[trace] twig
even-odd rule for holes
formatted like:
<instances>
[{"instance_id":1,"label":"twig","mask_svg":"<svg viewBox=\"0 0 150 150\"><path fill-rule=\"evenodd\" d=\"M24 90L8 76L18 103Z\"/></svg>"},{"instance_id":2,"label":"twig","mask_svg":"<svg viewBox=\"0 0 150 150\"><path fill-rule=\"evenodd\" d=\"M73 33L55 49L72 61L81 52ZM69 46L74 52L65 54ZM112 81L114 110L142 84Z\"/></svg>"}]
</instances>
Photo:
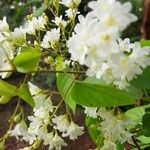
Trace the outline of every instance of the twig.
<instances>
[{"instance_id":1,"label":"twig","mask_svg":"<svg viewBox=\"0 0 150 150\"><path fill-rule=\"evenodd\" d=\"M42 73L46 72L53 73L63 73L66 74L64 73L73 74L85 74L85 71L63 71L49 70L38 70L34 71L27 72L29 73ZM15 70L0 70L0 72L18 72Z\"/></svg>"},{"instance_id":2,"label":"twig","mask_svg":"<svg viewBox=\"0 0 150 150\"><path fill-rule=\"evenodd\" d=\"M134 137L133 135L132 138L134 144L135 144L138 150L142 150L138 144L135 138Z\"/></svg>"}]
</instances>

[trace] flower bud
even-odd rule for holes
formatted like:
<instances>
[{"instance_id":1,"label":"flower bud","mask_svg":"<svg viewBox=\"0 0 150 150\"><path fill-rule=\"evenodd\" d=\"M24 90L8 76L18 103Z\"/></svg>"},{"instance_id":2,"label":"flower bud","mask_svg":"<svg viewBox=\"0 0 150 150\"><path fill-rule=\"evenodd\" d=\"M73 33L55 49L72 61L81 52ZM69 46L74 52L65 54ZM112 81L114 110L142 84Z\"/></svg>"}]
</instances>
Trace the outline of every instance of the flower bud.
<instances>
[{"instance_id":1,"label":"flower bud","mask_svg":"<svg viewBox=\"0 0 150 150\"><path fill-rule=\"evenodd\" d=\"M11 97L9 96L1 96L0 99L0 104L4 104L8 103Z\"/></svg>"},{"instance_id":2,"label":"flower bud","mask_svg":"<svg viewBox=\"0 0 150 150\"><path fill-rule=\"evenodd\" d=\"M14 121L15 123L19 123L21 118L20 112L19 114L18 114L14 117Z\"/></svg>"}]
</instances>

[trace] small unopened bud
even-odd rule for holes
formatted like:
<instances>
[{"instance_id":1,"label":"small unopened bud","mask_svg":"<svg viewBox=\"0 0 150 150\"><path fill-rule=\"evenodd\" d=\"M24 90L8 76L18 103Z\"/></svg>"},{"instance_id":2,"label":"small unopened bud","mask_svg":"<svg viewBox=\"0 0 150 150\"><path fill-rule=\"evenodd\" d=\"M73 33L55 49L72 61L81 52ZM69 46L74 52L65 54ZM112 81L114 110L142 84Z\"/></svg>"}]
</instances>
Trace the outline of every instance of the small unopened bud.
<instances>
[{"instance_id":1,"label":"small unopened bud","mask_svg":"<svg viewBox=\"0 0 150 150\"><path fill-rule=\"evenodd\" d=\"M17 114L14 118L14 122L17 123L19 123L21 118L21 114Z\"/></svg>"},{"instance_id":2,"label":"small unopened bud","mask_svg":"<svg viewBox=\"0 0 150 150\"><path fill-rule=\"evenodd\" d=\"M30 20L32 20L33 16L33 14L29 15L27 15L27 19Z\"/></svg>"},{"instance_id":3,"label":"small unopened bud","mask_svg":"<svg viewBox=\"0 0 150 150\"><path fill-rule=\"evenodd\" d=\"M48 56L45 60L46 63L49 64L54 64L54 59L50 56Z\"/></svg>"},{"instance_id":4,"label":"small unopened bud","mask_svg":"<svg viewBox=\"0 0 150 150\"><path fill-rule=\"evenodd\" d=\"M0 99L0 104L5 104L9 102L11 98L10 96L1 96Z\"/></svg>"}]
</instances>

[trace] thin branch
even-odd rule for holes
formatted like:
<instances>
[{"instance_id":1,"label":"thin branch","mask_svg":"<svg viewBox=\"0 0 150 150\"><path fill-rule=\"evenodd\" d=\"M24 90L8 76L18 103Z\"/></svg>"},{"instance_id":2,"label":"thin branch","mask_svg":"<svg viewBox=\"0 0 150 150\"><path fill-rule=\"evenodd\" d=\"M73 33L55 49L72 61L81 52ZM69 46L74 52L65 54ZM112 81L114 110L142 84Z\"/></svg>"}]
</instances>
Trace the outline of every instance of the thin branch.
<instances>
[{"instance_id":1,"label":"thin branch","mask_svg":"<svg viewBox=\"0 0 150 150\"><path fill-rule=\"evenodd\" d=\"M142 150L138 144L135 138L134 137L133 135L132 137L133 143L134 143L138 150Z\"/></svg>"},{"instance_id":2,"label":"thin branch","mask_svg":"<svg viewBox=\"0 0 150 150\"><path fill-rule=\"evenodd\" d=\"M64 73L73 74L85 74L85 71L63 71L49 70L38 70L34 71L31 71L27 73L42 73L46 72L53 73L63 73L66 74ZM18 72L15 70L0 70L0 73L5 72Z\"/></svg>"}]
</instances>

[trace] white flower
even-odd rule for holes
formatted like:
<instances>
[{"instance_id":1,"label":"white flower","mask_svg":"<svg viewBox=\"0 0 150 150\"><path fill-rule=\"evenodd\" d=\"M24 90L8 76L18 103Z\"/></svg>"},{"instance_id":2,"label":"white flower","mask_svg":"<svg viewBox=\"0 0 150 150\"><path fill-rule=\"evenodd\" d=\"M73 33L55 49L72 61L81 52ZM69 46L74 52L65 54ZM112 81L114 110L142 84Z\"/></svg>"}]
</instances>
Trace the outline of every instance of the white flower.
<instances>
[{"instance_id":1,"label":"white flower","mask_svg":"<svg viewBox=\"0 0 150 150\"><path fill-rule=\"evenodd\" d=\"M6 40L6 36L3 35L5 34L0 33L0 42L4 42L2 41Z\"/></svg>"},{"instance_id":2,"label":"white flower","mask_svg":"<svg viewBox=\"0 0 150 150\"><path fill-rule=\"evenodd\" d=\"M74 20L76 15L80 13L75 9L69 9L64 12L66 13L65 16L67 16L69 19Z\"/></svg>"},{"instance_id":3,"label":"white flower","mask_svg":"<svg viewBox=\"0 0 150 150\"><path fill-rule=\"evenodd\" d=\"M67 21L66 21L62 19L62 15L59 17L55 17L55 20L53 21L57 26L61 28L65 28L67 24Z\"/></svg>"},{"instance_id":4,"label":"white flower","mask_svg":"<svg viewBox=\"0 0 150 150\"><path fill-rule=\"evenodd\" d=\"M0 70L13 70L13 66L11 61L14 57L14 51L15 49L13 45L9 42L5 40L1 43L0 44ZM11 74L11 72L1 72L0 75L2 78L6 78L10 76Z\"/></svg>"},{"instance_id":5,"label":"white flower","mask_svg":"<svg viewBox=\"0 0 150 150\"><path fill-rule=\"evenodd\" d=\"M69 40L67 44L68 48L69 46L69 51L71 54L71 58L76 61L79 61L80 64L83 64L89 66L93 65L93 63L99 63L99 65L101 65L100 63L108 58L111 53L116 53L119 51L118 48L117 42L115 40L118 36L117 31L112 29L108 30L102 25L95 19L91 18L91 15L86 15L88 16L84 17L80 15L78 18L79 19L79 23L75 26L74 32L72 36Z\"/></svg>"},{"instance_id":6,"label":"white flower","mask_svg":"<svg viewBox=\"0 0 150 150\"><path fill-rule=\"evenodd\" d=\"M0 20L0 32L9 32L10 30L9 31L9 26L6 20L6 17L3 17L3 20Z\"/></svg>"},{"instance_id":7,"label":"white flower","mask_svg":"<svg viewBox=\"0 0 150 150\"><path fill-rule=\"evenodd\" d=\"M110 141L104 140L104 144L102 148L101 146L101 150L117 150L117 146L114 142Z\"/></svg>"},{"instance_id":8,"label":"white flower","mask_svg":"<svg viewBox=\"0 0 150 150\"><path fill-rule=\"evenodd\" d=\"M13 70L14 69L11 63L7 60L1 64L0 65L0 70ZM12 73L10 72L1 72L0 75L2 79L9 77Z\"/></svg>"},{"instance_id":9,"label":"white flower","mask_svg":"<svg viewBox=\"0 0 150 150\"><path fill-rule=\"evenodd\" d=\"M43 119L39 117L32 116L28 116L28 120L30 121L30 127L28 129L29 132L33 132L37 133L38 129L43 125L45 125L43 123Z\"/></svg>"},{"instance_id":10,"label":"white flower","mask_svg":"<svg viewBox=\"0 0 150 150\"><path fill-rule=\"evenodd\" d=\"M128 81L130 81L137 76L137 75L142 74L144 68L146 68L149 64L150 66L150 60L148 57L149 52L150 54L150 49L149 47L141 48L140 43L136 42L137 43L131 43L128 47L128 49L125 48L127 48L126 44L124 48L121 46L123 45L121 42L120 50L122 53L115 56L115 55L110 58L109 60L109 64L111 67L113 72L114 80L115 78L114 84L118 86L118 85L122 87L119 88L121 89L125 88L128 84ZM129 51L132 54L128 54L128 56L125 54L124 53Z\"/></svg>"},{"instance_id":11,"label":"white flower","mask_svg":"<svg viewBox=\"0 0 150 150\"><path fill-rule=\"evenodd\" d=\"M53 48L55 44L57 44L59 42L60 34L60 28L56 29L55 28L50 31L47 31L46 35L44 36L43 41L41 45L43 48L48 48L52 47Z\"/></svg>"},{"instance_id":12,"label":"white flower","mask_svg":"<svg viewBox=\"0 0 150 150\"><path fill-rule=\"evenodd\" d=\"M12 41L13 39L14 44L17 45L22 45L25 41L26 36L26 32L21 26L20 28L16 28L15 27L14 32L11 32L11 36L10 34Z\"/></svg>"},{"instance_id":13,"label":"white flower","mask_svg":"<svg viewBox=\"0 0 150 150\"><path fill-rule=\"evenodd\" d=\"M43 107L38 107L40 108L34 108L33 112L34 110L34 115L35 117L39 117L39 118L43 119L43 124L47 124L45 125L49 124L49 110L48 110Z\"/></svg>"},{"instance_id":14,"label":"white flower","mask_svg":"<svg viewBox=\"0 0 150 150\"><path fill-rule=\"evenodd\" d=\"M37 86L36 86L30 82L28 82L29 89L31 93L32 96L34 96L40 93L41 91L41 89Z\"/></svg>"},{"instance_id":15,"label":"white flower","mask_svg":"<svg viewBox=\"0 0 150 150\"><path fill-rule=\"evenodd\" d=\"M26 32L29 34L34 35L35 35L35 31L37 30L41 30L45 29L45 27L47 24L47 16L44 14L38 17L39 18L33 17L32 20L28 20L28 21L25 25Z\"/></svg>"},{"instance_id":16,"label":"white flower","mask_svg":"<svg viewBox=\"0 0 150 150\"><path fill-rule=\"evenodd\" d=\"M8 57L11 61L14 57L14 54L15 48L10 42L6 41L5 41L0 44L0 48L2 48L1 52L2 51L3 51L2 54L3 52L3 57L6 57L3 59L7 58L8 60Z\"/></svg>"},{"instance_id":17,"label":"white flower","mask_svg":"<svg viewBox=\"0 0 150 150\"><path fill-rule=\"evenodd\" d=\"M25 120L21 120L14 128L14 129L9 132L10 136L15 136L18 140L19 136L21 136L28 134L27 133L27 126L25 122L23 121Z\"/></svg>"},{"instance_id":18,"label":"white flower","mask_svg":"<svg viewBox=\"0 0 150 150\"><path fill-rule=\"evenodd\" d=\"M18 140L20 136L21 138L22 139L29 142L30 144L34 144L32 143L36 140L36 136L33 134L28 133L28 129L26 123L25 124L24 120L21 120L14 128L14 129L9 132L10 136L15 136Z\"/></svg>"},{"instance_id":19,"label":"white flower","mask_svg":"<svg viewBox=\"0 0 150 150\"><path fill-rule=\"evenodd\" d=\"M33 97L35 103L35 107L34 110L41 109L39 110L44 109L49 112L53 112L53 108L52 103L50 96L48 97L47 98L47 94L45 94L41 92L41 93L38 94Z\"/></svg>"},{"instance_id":20,"label":"white flower","mask_svg":"<svg viewBox=\"0 0 150 150\"><path fill-rule=\"evenodd\" d=\"M64 137L70 136L68 137L72 140L75 140L77 137L82 135L83 133L84 128L82 127L80 127L72 121L71 122L65 134L64 132L62 135Z\"/></svg>"},{"instance_id":21,"label":"white flower","mask_svg":"<svg viewBox=\"0 0 150 150\"><path fill-rule=\"evenodd\" d=\"M60 136L58 136L57 132L52 139L50 139L52 140L48 142L50 142L49 145L49 150L54 150L52 149L61 150L62 147L67 146L67 145L64 141Z\"/></svg>"},{"instance_id":22,"label":"white flower","mask_svg":"<svg viewBox=\"0 0 150 150\"><path fill-rule=\"evenodd\" d=\"M90 13L85 17L79 15L79 23L75 27L72 37L68 40L67 45L71 54L71 59L77 61L82 65L87 65L88 69L86 73L89 76L97 75L96 76L97 79L102 79L108 84L113 83L117 88L122 89L126 89L126 87L130 85L129 82L137 76L143 72L143 69L150 65L150 59L148 56L150 52L150 47L141 48L140 43L136 42L131 44L129 39L123 40L119 38L117 42L118 32L116 29L112 30L112 28L108 29L103 26L97 19L93 18Z\"/></svg>"},{"instance_id":23,"label":"white flower","mask_svg":"<svg viewBox=\"0 0 150 150\"><path fill-rule=\"evenodd\" d=\"M61 2L59 2L67 7L71 8L75 8L73 7L77 8L78 7L81 1L82 0L61 0Z\"/></svg>"},{"instance_id":24,"label":"white flower","mask_svg":"<svg viewBox=\"0 0 150 150\"><path fill-rule=\"evenodd\" d=\"M91 116L89 117L97 118L97 108L93 107L85 107L85 111L84 111L86 115Z\"/></svg>"},{"instance_id":25,"label":"white flower","mask_svg":"<svg viewBox=\"0 0 150 150\"><path fill-rule=\"evenodd\" d=\"M48 132L47 126L45 125L41 127L40 127L38 131L37 130L37 134L38 138L42 139L46 139L45 138Z\"/></svg>"},{"instance_id":26,"label":"white flower","mask_svg":"<svg viewBox=\"0 0 150 150\"><path fill-rule=\"evenodd\" d=\"M127 131L126 130L125 128L128 123L129 125L129 121L128 121L125 119L120 120L115 117L111 111L108 111L104 108L100 108L98 112L98 114L102 119L103 121L101 122L101 126L97 128L101 131L101 134L102 132L104 139L105 137L106 142L113 143L118 143L116 142L123 143L131 138L132 134ZM103 147L108 147L107 145Z\"/></svg>"},{"instance_id":27,"label":"white flower","mask_svg":"<svg viewBox=\"0 0 150 150\"><path fill-rule=\"evenodd\" d=\"M70 121L69 123L68 118L66 114L65 115L55 116L56 117L52 119L53 123L56 124L55 127L57 129L61 132L66 132L67 131L70 124Z\"/></svg>"},{"instance_id":28,"label":"white flower","mask_svg":"<svg viewBox=\"0 0 150 150\"><path fill-rule=\"evenodd\" d=\"M137 20L137 17L131 13L130 12L132 8L132 4L129 2L122 4L118 1L114 0L106 0L108 1L103 0L99 0L97 1L93 1L89 3L89 7L92 9L91 14L95 17L97 17L100 21L101 22L107 26L110 27L116 28L120 31L124 30L128 25Z\"/></svg>"},{"instance_id":29,"label":"white flower","mask_svg":"<svg viewBox=\"0 0 150 150\"><path fill-rule=\"evenodd\" d=\"M128 38L127 38L123 40L120 38L118 38L119 47L121 51L130 53L133 46L134 45L130 43L130 39Z\"/></svg>"},{"instance_id":30,"label":"white flower","mask_svg":"<svg viewBox=\"0 0 150 150\"><path fill-rule=\"evenodd\" d=\"M54 132L52 132L45 134L45 136L43 138L43 144L46 145L51 145L53 136L54 136L53 133Z\"/></svg>"}]
</instances>

